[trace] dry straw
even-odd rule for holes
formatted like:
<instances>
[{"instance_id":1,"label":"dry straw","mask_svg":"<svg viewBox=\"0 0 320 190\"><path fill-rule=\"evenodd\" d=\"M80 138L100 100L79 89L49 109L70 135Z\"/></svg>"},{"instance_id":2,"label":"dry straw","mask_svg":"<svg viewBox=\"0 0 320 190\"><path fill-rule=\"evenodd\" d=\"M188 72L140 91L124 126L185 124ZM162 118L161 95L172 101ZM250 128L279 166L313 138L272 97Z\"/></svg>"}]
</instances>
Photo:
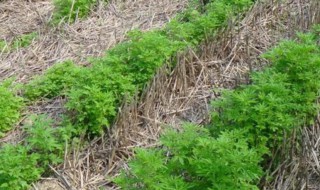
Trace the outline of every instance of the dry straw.
<instances>
[{"instance_id":1,"label":"dry straw","mask_svg":"<svg viewBox=\"0 0 320 190\"><path fill-rule=\"evenodd\" d=\"M189 50L177 57L175 68L164 66L145 89L142 97L137 97L135 102L121 107L116 122L106 135L91 142L85 148L73 147L67 149L64 164L52 169L55 174L53 178L45 179L34 185L34 189L43 189L55 185L55 189L97 189L102 186L108 189L118 189L111 182L110 178L117 175L120 168L127 168L126 162L133 154L133 147L148 147L157 146L157 139L165 127L174 127L178 128L181 122L189 121L200 124L209 122L209 101L220 96L214 93L213 88L233 88L248 81L248 73L253 70L258 70L269 63L258 57L263 53L284 38L292 38L296 31L306 31L315 23L320 23L320 2L316 0L265 0L257 2L245 16L229 22L229 27L223 30L208 43L203 44L196 50ZM28 80L30 76L43 70L55 62L68 58L84 63L87 56L98 56L103 54L103 50L123 40L124 33L134 26L139 26L145 30L162 26L173 15L185 5L185 1L156 1L139 0L127 2L113 2L106 8L98 6L98 11L85 21L78 21L73 25L53 30L46 30L40 27L40 38L34 42L26 52L13 52L0 58L0 72L2 79L17 73L22 81ZM296 136L288 137L286 144L295 145L299 142L299 149L292 145L292 154L285 158L282 164L273 173L274 181L264 184L265 189L317 189L320 185L320 160L320 139L319 120L314 126L307 126L300 131L295 132ZM40 103L31 110L53 114L54 110L44 109L45 105L50 108L51 103ZM61 105L56 102L61 100L53 100L57 106ZM2 65L9 66L4 70ZM33 57L29 57L30 51ZM32 60L29 66L28 61Z\"/></svg>"}]
</instances>

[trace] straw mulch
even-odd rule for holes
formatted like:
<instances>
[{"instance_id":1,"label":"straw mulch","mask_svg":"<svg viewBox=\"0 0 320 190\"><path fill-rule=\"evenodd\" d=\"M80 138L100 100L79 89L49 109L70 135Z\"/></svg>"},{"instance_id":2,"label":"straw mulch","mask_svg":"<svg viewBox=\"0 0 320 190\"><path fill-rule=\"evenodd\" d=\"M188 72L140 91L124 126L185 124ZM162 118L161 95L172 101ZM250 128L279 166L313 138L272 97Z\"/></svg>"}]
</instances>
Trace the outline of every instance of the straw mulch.
<instances>
[{"instance_id":1,"label":"straw mulch","mask_svg":"<svg viewBox=\"0 0 320 190\"><path fill-rule=\"evenodd\" d=\"M146 88L142 96L137 97L135 102L121 107L116 123L103 137L93 140L84 149L76 145L67 148L64 164L51 169L55 175L51 178L47 178L34 185L34 189L73 189L77 190L106 188L104 189L117 189L110 179L118 174L120 169L128 169L127 159L133 156L133 147L153 147L158 145L158 138L164 128L169 127L179 128L182 122L192 122L202 124L210 122L210 101L219 96L212 89L219 88L232 88L248 82L248 73L253 70L259 70L269 63L258 57L282 39L294 37L295 31L307 31L313 23L320 23L320 2L316 0L266 0L256 3L243 19L230 21L228 29L222 31L208 43L203 44L196 50L189 50L178 56L176 68L163 67ZM112 46L118 42L124 40L124 33L133 27L138 26L145 30L163 25L175 12L183 7L183 3L174 4L168 0L159 1L168 8L161 7L156 1L139 0L125 3L121 1L112 3L105 8L98 5L97 12L92 14L88 20L78 21L73 25L57 28L53 30L41 24L37 26L39 31L47 31L46 35L40 35L25 52L13 52L4 56L0 55L0 80L17 74L20 81L28 81L33 74L40 73L54 63L69 58L85 65L87 56L99 56L103 54L103 50ZM264 184L264 189L319 189L320 185L319 166L320 135L319 126L320 122L316 122L316 126L307 126L286 141L299 146L292 146L292 152L273 173L274 181ZM56 99L49 103L40 103L32 108L32 112L56 114L64 100ZM29 57L27 52L31 53L34 48L39 56ZM135 18L136 24L130 26L130 22L126 18ZM13 62L4 61L10 60L9 56L20 58ZM102 7L110 11L99 11ZM27 60L33 60L29 67ZM128 5L127 9L123 9L122 5ZM151 17L144 17L140 15L148 15ZM105 24L94 24L101 22ZM108 25L109 30L105 29Z\"/></svg>"},{"instance_id":2,"label":"straw mulch","mask_svg":"<svg viewBox=\"0 0 320 190\"><path fill-rule=\"evenodd\" d=\"M9 77L16 77L18 82L26 82L32 78L35 74L40 74L55 63L67 60L72 60L79 64L86 64L89 57L101 56L108 49L125 39L125 34L132 29L140 29L144 31L161 27L171 19L174 15L185 7L187 0L160 0L156 1L148 0L123 1L119 0L113 0L106 3L102 0L98 4L92 11L88 19L82 20L77 20L74 24L52 27L49 23L54 8L51 1L40 1L12 0L7 0L0 3L0 39L10 42L23 34L27 34L31 32L36 32L39 34L29 47L16 50L9 53L0 52L0 81Z\"/></svg>"},{"instance_id":3,"label":"straw mulch","mask_svg":"<svg viewBox=\"0 0 320 190\"><path fill-rule=\"evenodd\" d=\"M297 0L277 1L268 0L256 3L243 19L231 21L228 28L222 31L208 43L204 44L196 50L189 50L178 56L177 66L175 68L163 67L145 90L142 96L134 103L121 107L116 123L104 137L94 140L85 149L69 149L64 164L56 169L56 176L60 184L66 189L70 188L79 189L97 189L102 186L108 189L118 189L111 181L112 177L118 175L120 169L128 169L126 162L132 156L134 147L153 147L158 145L158 138L164 128L169 127L179 128L182 122L189 122L204 124L210 122L210 100L219 97L212 89L219 88L232 88L248 82L248 72L261 69L269 63L259 56L281 40L295 37L295 31L307 31L315 23L320 23L320 3L316 0L309 0L301 1ZM292 153L273 174L275 180L264 184L264 189L316 189L320 186L319 180L319 133L318 126L308 126L303 129L303 135L298 138L290 137L287 142L295 145L302 137L301 149L293 149Z\"/></svg>"}]
</instances>

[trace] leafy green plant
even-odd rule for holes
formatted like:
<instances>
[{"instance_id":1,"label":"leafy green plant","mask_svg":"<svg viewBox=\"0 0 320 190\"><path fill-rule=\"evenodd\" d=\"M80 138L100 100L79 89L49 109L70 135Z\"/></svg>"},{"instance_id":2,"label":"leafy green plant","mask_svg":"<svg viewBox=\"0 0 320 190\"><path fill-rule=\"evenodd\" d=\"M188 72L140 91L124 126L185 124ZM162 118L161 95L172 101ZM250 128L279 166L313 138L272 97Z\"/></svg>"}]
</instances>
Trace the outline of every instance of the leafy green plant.
<instances>
[{"instance_id":1,"label":"leafy green plant","mask_svg":"<svg viewBox=\"0 0 320 190\"><path fill-rule=\"evenodd\" d=\"M0 190L24 190L30 187L28 184L40 178L41 173L44 172L42 168L37 167L37 162L40 156L38 153L29 154L30 150L29 147L21 145L6 145L0 148L0 154Z\"/></svg>"},{"instance_id":2,"label":"leafy green plant","mask_svg":"<svg viewBox=\"0 0 320 190\"><path fill-rule=\"evenodd\" d=\"M32 42L38 35L38 33L37 32L33 32L31 33L22 35L15 39L10 46L12 47L10 48L16 49L23 48L29 46Z\"/></svg>"},{"instance_id":3,"label":"leafy green plant","mask_svg":"<svg viewBox=\"0 0 320 190\"><path fill-rule=\"evenodd\" d=\"M23 105L23 99L16 95L15 96L15 92L11 89L10 88L10 84L4 83L0 85L0 137L4 135L5 132L9 131L12 127L18 120L20 116L20 111Z\"/></svg>"},{"instance_id":4,"label":"leafy green plant","mask_svg":"<svg viewBox=\"0 0 320 190\"><path fill-rule=\"evenodd\" d=\"M238 128L244 128L249 131L248 135L252 144L263 143L268 142L269 146L276 146L282 139L285 133L289 133L292 129L300 126L304 124L308 124L313 121L315 116L318 111L318 107L315 103L319 96L320 82L320 50L315 40L315 34L299 34L299 41L284 41L263 56L272 62L272 67L264 71L253 74L251 79L252 85L242 87L233 91L224 91L221 99L212 103L213 108L218 111L213 113L213 122L212 131L218 135L220 131Z\"/></svg>"},{"instance_id":5,"label":"leafy green plant","mask_svg":"<svg viewBox=\"0 0 320 190\"><path fill-rule=\"evenodd\" d=\"M30 82L24 86L24 96L31 100L37 99L41 97L52 98L62 93L64 89L71 88L77 78L81 77L82 73L81 67L76 66L73 62L69 61L65 61L65 62L57 64L47 70L45 74L41 76L37 77Z\"/></svg>"},{"instance_id":6,"label":"leafy green plant","mask_svg":"<svg viewBox=\"0 0 320 190\"><path fill-rule=\"evenodd\" d=\"M62 161L61 159L63 151L64 143L63 141L61 142L58 128L53 128L53 120L45 115L34 115L30 117L31 123L25 126L24 131L25 129L26 135L25 142L32 152L35 152L41 156L39 156L38 165L45 167L49 164L56 164Z\"/></svg>"},{"instance_id":7,"label":"leafy green plant","mask_svg":"<svg viewBox=\"0 0 320 190\"><path fill-rule=\"evenodd\" d=\"M0 148L0 190L24 190L30 188L29 184L39 179L42 174L47 171L48 164L57 164L61 162L63 157L63 150L65 141L63 136L67 135L70 140L70 132L67 132L66 129L62 130L59 127L53 128L53 121L48 116L42 115L34 115L29 118L29 123L23 129L26 134L25 138L21 144L14 145L8 144Z\"/></svg>"},{"instance_id":8,"label":"leafy green plant","mask_svg":"<svg viewBox=\"0 0 320 190\"><path fill-rule=\"evenodd\" d=\"M104 64L113 65L120 65L125 64L125 68L121 72L130 74L132 76L134 84L141 87L143 85L148 81L149 81L159 67L165 63L171 56L179 50L184 49L185 45L184 43L177 41L171 41L164 35L159 31L144 33L137 31L131 31L128 35L130 41L129 41L114 48L107 52L106 59L100 61L97 58L96 62L100 62Z\"/></svg>"},{"instance_id":9,"label":"leafy green plant","mask_svg":"<svg viewBox=\"0 0 320 190\"><path fill-rule=\"evenodd\" d=\"M136 189L156 190L175 189L179 190L198 189L241 189L245 190L250 189L259 189L256 185L263 173L259 163L262 159L261 155L263 154L265 150L250 149L246 140L244 131L232 131L223 133L216 139L212 137L207 129L188 124L184 126L182 132L178 132L170 130L162 136L161 141L164 147L161 149L156 148L147 150L138 149L135 159L129 163L131 170L128 172L123 171L121 175L114 180L121 188L133 190Z\"/></svg>"},{"instance_id":10,"label":"leafy green plant","mask_svg":"<svg viewBox=\"0 0 320 190\"><path fill-rule=\"evenodd\" d=\"M67 18L68 23L73 22L78 18L82 18L87 16L89 14L92 7L96 2L96 0L54 0L54 4L55 8L53 15L52 21L55 25L56 24Z\"/></svg>"},{"instance_id":11,"label":"leafy green plant","mask_svg":"<svg viewBox=\"0 0 320 190\"><path fill-rule=\"evenodd\" d=\"M114 96L110 93L105 93L99 88L95 86L85 86L84 88L71 90L71 91L68 95L68 101L66 105L67 109L76 113L74 120L77 126L81 127L80 133L84 131L88 133L98 135L102 133L104 128L110 125L109 119L113 118L116 114L115 106L115 101Z\"/></svg>"}]
</instances>

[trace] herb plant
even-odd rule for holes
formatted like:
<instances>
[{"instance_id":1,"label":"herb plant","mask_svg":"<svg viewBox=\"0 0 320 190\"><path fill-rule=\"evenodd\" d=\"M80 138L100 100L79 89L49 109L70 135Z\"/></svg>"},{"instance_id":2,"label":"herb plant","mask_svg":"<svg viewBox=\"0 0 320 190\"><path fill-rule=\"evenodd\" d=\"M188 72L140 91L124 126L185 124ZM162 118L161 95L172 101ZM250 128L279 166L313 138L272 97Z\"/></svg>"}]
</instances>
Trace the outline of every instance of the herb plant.
<instances>
[{"instance_id":1,"label":"herb plant","mask_svg":"<svg viewBox=\"0 0 320 190\"><path fill-rule=\"evenodd\" d=\"M23 104L23 99L16 95L13 89L11 89L10 84L4 83L0 85L0 137L4 135L5 132L9 131L12 127L18 120L20 116L20 109L22 108Z\"/></svg>"},{"instance_id":2,"label":"herb plant","mask_svg":"<svg viewBox=\"0 0 320 190\"><path fill-rule=\"evenodd\" d=\"M61 158L61 154L63 153L64 141L61 142L60 136L58 128L53 128L53 120L45 115L34 115L30 117L31 123L25 126L24 130L25 130L27 136L25 142L32 152L36 152L39 156L38 165L45 167L49 164L56 164L62 161Z\"/></svg>"},{"instance_id":3,"label":"herb plant","mask_svg":"<svg viewBox=\"0 0 320 190\"><path fill-rule=\"evenodd\" d=\"M57 164L61 162L63 157L63 150L65 141L63 139L63 135L66 134L65 130L61 130L57 127L53 129L53 121L48 117L44 115L35 116L35 115L30 118L30 123L23 128L23 129L26 134L25 138L21 144L11 145L13 144L7 144L1 147L0 152L0 190L24 190L30 188L29 184L39 179L42 174L48 170L48 164Z\"/></svg>"},{"instance_id":4,"label":"herb plant","mask_svg":"<svg viewBox=\"0 0 320 190\"><path fill-rule=\"evenodd\" d=\"M316 36L313 34L298 34L299 40L295 41L284 41L263 56L272 62L272 67L260 72L254 73L251 78L252 84L248 86L243 86L235 91L224 91L221 99L212 103L213 108L218 111L213 113L213 122L212 131L216 132L222 130L227 130L237 128L245 128L251 132L247 135L251 138L251 143L266 142L273 147L281 141L284 134L289 132L293 129L304 124L310 124L318 111L318 107L315 103L319 96L320 82L320 56L319 45L315 42Z\"/></svg>"},{"instance_id":5,"label":"herb plant","mask_svg":"<svg viewBox=\"0 0 320 190\"><path fill-rule=\"evenodd\" d=\"M36 77L30 82L24 86L24 96L30 100L34 100L40 97L47 98L51 98L55 97L60 94L66 89L70 88L74 83L76 79L82 75L82 71L80 67L76 66L73 62L69 61L64 61L66 62L56 64L52 67L48 69L44 75Z\"/></svg>"},{"instance_id":6,"label":"herb plant","mask_svg":"<svg viewBox=\"0 0 320 190\"><path fill-rule=\"evenodd\" d=\"M13 49L17 49L21 48L28 47L37 36L38 35L37 32L31 32L33 33L24 34L18 37L12 42L11 46Z\"/></svg>"},{"instance_id":7,"label":"herb plant","mask_svg":"<svg viewBox=\"0 0 320 190\"><path fill-rule=\"evenodd\" d=\"M53 15L52 21L55 25L63 20L67 21L68 23L73 22L78 18L82 18L87 16L89 14L92 7L96 2L96 0L54 0L54 4L55 8Z\"/></svg>"},{"instance_id":8,"label":"herb plant","mask_svg":"<svg viewBox=\"0 0 320 190\"><path fill-rule=\"evenodd\" d=\"M259 163L262 159L261 156L265 150L250 149L244 132L236 130L222 133L218 138L211 137L208 130L194 125L188 124L183 127L183 132L178 132L171 130L167 131L161 138L162 148L152 149L148 150L138 149L136 157L129 164L131 170L127 172L123 171L121 175L115 181L122 189L139 190L154 190L175 189L179 190L198 189L241 189L245 190L250 189L259 189L256 185L263 173Z\"/></svg>"},{"instance_id":9,"label":"herb plant","mask_svg":"<svg viewBox=\"0 0 320 190\"><path fill-rule=\"evenodd\" d=\"M27 189L31 186L27 185L38 179L43 171L42 167L38 167L37 162L40 156L38 153L29 154L29 147L21 145L6 145L0 148L0 154L0 190L22 190Z\"/></svg>"}]
</instances>

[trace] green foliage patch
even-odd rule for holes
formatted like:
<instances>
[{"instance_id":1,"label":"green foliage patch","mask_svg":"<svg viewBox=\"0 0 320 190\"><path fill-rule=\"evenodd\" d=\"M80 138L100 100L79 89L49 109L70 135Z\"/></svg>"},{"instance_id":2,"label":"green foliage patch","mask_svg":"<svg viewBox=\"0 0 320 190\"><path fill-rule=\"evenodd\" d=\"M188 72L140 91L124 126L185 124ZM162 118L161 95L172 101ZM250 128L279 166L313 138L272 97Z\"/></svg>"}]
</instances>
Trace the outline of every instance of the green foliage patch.
<instances>
[{"instance_id":1,"label":"green foliage patch","mask_svg":"<svg viewBox=\"0 0 320 190\"><path fill-rule=\"evenodd\" d=\"M62 152L63 154L64 143L61 139L61 133L58 129L60 128L54 128L54 123L52 119L45 115L34 115L30 117L31 123L24 126L24 130L26 134L25 142L30 149L30 152L39 154L38 165L45 167L49 164L56 164L61 162Z\"/></svg>"},{"instance_id":2,"label":"green foliage patch","mask_svg":"<svg viewBox=\"0 0 320 190\"><path fill-rule=\"evenodd\" d=\"M40 155L36 154L29 154L30 148L20 145L6 145L0 149L0 190L19 190L26 189L30 186L28 184L40 178L40 176L44 169L38 167L37 162Z\"/></svg>"},{"instance_id":3,"label":"green foliage patch","mask_svg":"<svg viewBox=\"0 0 320 190\"><path fill-rule=\"evenodd\" d=\"M38 34L37 32L31 32L33 33L24 34L20 36L17 37L10 42L5 40L0 40L0 53L6 53L10 52L14 50L18 50L18 49L27 47L37 38Z\"/></svg>"},{"instance_id":4,"label":"green foliage patch","mask_svg":"<svg viewBox=\"0 0 320 190\"><path fill-rule=\"evenodd\" d=\"M171 130L167 131L161 139L161 143L165 146L163 149L156 149L146 150L138 149L136 157L129 165L131 170L128 174L124 172L116 179L116 183L123 189L138 190L166 190L173 189L177 190L200 189L241 189L245 190L250 189L258 189L256 185L262 174L262 169L259 165L262 153L255 149L250 149L245 137L246 134L240 131L223 132L218 138L213 138L207 129L188 124L184 126L183 132L178 132Z\"/></svg>"},{"instance_id":5,"label":"green foliage patch","mask_svg":"<svg viewBox=\"0 0 320 190\"><path fill-rule=\"evenodd\" d=\"M2 137L3 136L5 132L9 131L12 127L18 120L20 116L20 109L22 108L23 104L23 99L17 96L12 88L11 88L9 83L5 82L2 84L0 84L0 137Z\"/></svg>"},{"instance_id":6,"label":"green foliage patch","mask_svg":"<svg viewBox=\"0 0 320 190\"><path fill-rule=\"evenodd\" d=\"M291 133L293 129L313 123L319 109L318 101L320 89L320 47L318 42L319 34L316 32L307 34L299 34L296 41L284 41L263 56L272 62L272 66L264 70L252 74L250 85L244 85L237 89L223 91L221 98L212 102L213 112L212 122L207 128L203 128L190 125L186 125L181 133L171 130L163 135L161 139L162 148L154 148L146 150L137 149L136 156L129 164L130 170L123 173L114 180L121 188L130 190L139 189L223 189L258 189L259 179L265 174L262 170L264 161L269 158L271 150L279 147L282 143L284 136Z\"/></svg>"},{"instance_id":7,"label":"green foliage patch","mask_svg":"<svg viewBox=\"0 0 320 190\"><path fill-rule=\"evenodd\" d=\"M35 78L30 82L24 86L24 96L30 100L34 100L40 97L48 98L52 98L62 93L64 89L71 88L77 78L81 77L82 73L81 67L76 66L72 61L67 61L62 63L56 64L54 66L47 70L45 74Z\"/></svg>"},{"instance_id":8,"label":"green foliage patch","mask_svg":"<svg viewBox=\"0 0 320 190\"><path fill-rule=\"evenodd\" d=\"M87 16L90 12L92 7L97 1L98 0L53 0L55 8L53 14L52 23L57 24L62 21L66 20L68 24L73 22L78 18L83 18Z\"/></svg>"},{"instance_id":9,"label":"green foliage patch","mask_svg":"<svg viewBox=\"0 0 320 190\"><path fill-rule=\"evenodd\" d=\"M48 164L56 164L62 162L64 145L65 141L62 139L65 134L64 130L59 130L59 128L53 128L53 122L49 117L42 115L30 117L30 123L24 127L24 132L26 133L26 137L21 144L14 145L8 144L0 148L0 190L22 190L30 188L29 184L39 179L42 174L48 169Z\"/></svg>"},{"instance_id":10,"label":"green foliage patch","mask_svg":"<svg viewBox=\"0 0 320 190\"><path fill-rule=\"evenodd\" d=\"M316 36L313 34L298 34L299 41L284 41L263 56L272 62L272 67L260 72L254 73L251 78L252 84L248 86L243 86L233 91L224 91L221 99L212 103L213 108L218 111L213 113L213 131L226 130L236 128L245 128L249 131L248 136L252 143L266 143L272 146L276 146L282 139L285 133L291 132L291 130L304 124L310 124L313 120L319 108L315 103L319 96L320 82L320 60L319 56L320 54L319 47L316 42Z\"/></svg>"}]
</instances>

